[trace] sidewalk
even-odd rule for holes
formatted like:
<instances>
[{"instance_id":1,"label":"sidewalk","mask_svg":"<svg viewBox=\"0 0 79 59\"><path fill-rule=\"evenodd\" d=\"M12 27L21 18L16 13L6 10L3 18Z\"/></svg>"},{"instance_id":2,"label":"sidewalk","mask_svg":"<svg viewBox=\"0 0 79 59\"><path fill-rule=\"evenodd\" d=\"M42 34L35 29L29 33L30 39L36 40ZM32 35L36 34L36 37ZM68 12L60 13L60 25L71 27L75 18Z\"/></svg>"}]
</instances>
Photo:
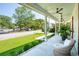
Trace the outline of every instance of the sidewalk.
<instances>
[{"instance_id":1,"label":"sidewalk","mask_svg":"<svg viewBox=\"0 0 79 59\"><path fill-rule=\"evenodd\" d=\"M5 40L11 38L19 37L27 35L35 34L36 33L40 33L42 31L39 30L35 30L37 31L30 31L20 32L12 33L4 34L0 34L0 40Z\"/></svg>"}]
</instances>

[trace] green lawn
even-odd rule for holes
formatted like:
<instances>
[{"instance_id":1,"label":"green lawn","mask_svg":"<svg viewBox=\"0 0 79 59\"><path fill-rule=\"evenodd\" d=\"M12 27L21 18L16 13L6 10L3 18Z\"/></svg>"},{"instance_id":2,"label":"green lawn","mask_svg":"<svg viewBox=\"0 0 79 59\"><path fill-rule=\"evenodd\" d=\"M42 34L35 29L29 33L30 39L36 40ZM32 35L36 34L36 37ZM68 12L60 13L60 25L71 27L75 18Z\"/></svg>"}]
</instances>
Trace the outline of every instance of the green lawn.
<instances>
[{"instance_id":1,"label":"green lawn","mask_svg":"<svg viewBox=\"0 0 79 59\"><path fill-rule=\"evenodd\" d=\"M35 40L35 38L40 36L45 35L41 33L37 33L35 34L34 34L26 36L21 37L13 38L6 40L4 40L0 41L0 53L14 48L25 44L31 42ZM7 38L7 37L6 36L6 38Z\"/></svg>"}]
</instances>

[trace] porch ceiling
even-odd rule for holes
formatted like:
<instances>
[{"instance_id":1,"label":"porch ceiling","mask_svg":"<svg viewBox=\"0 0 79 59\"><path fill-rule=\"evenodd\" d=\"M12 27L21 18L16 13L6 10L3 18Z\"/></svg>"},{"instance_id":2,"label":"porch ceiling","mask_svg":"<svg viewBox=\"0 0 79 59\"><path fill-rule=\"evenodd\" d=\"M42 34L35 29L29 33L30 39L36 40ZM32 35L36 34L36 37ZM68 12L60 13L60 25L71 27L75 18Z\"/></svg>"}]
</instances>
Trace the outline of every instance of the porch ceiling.
<instances>
[{"instance_id":1,"label":"porch ceiling","mask_svg":"<svg viewBox=\"0 0 79 59\"><path fill-rule=\"evenodd\" d=\"M20 4L33 10L39 13L49 17L55 20L55 21L59 21L57 20L60 19L59 14L56 13L56 8L63 8L63 18L66 22L66 20L70 20L69 19L72 14L75 4L73 3L20 3Z\"/></svg>"},{"instance_id":2,"label":"porch ceiling","mask_svg":"<svg viewBox=\"0 0 79 59\"><path fill-rule=\"evenodd\" d=\"M46 10L52 15L55 16L58 20L60 17L56 12L56 8L63 8L63 19L65 20L69 20L69 19L73 12L73 10L75 6L75 4L73 3L46 3L44 4L42 3L37 4L39 5Z\"/></svg>"}]
</instances>

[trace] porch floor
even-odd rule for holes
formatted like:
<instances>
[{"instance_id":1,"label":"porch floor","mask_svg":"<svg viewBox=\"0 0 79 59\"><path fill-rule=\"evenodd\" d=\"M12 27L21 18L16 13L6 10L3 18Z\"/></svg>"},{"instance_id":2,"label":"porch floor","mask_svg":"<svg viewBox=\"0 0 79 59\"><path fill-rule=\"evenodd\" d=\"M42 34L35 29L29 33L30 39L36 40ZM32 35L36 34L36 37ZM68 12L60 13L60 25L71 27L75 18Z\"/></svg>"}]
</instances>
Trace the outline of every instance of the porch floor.
<instances>
[{"instance_id":1,"label":"porch floor","mask_svg":"<svg viewBox=\"0 0 79 59\"><path fill-rule=\"evenodd\" d=\"M49 39L48 40L48 41L42 43L34 47L29 50L24 52L25 53L20 54L20 56L53 56L54 55L53 52L53 48L54 44L58 43L62 41L61 36L57 35L54 36Z\"/></svg>"}]
</instances>

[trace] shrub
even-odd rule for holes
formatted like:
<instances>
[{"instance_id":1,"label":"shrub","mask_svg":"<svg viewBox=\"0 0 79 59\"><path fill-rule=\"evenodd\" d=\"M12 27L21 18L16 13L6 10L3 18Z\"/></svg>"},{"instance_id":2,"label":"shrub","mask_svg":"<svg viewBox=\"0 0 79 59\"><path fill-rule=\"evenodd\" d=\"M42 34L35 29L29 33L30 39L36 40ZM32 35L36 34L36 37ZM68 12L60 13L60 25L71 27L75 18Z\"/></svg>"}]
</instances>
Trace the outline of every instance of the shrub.
<instances>
[{"instance_id":1,"label":"shrub","mask_svg":"<svg viewBox=\"0 0 79 59\"><path fill-rule=\"evenodd\" d=\"M32 43L29 43L24 46L24 51L25 51L33 47Z\"/></svg>"},{"instance_id":2,"label":"shrub","mask_svg":"<svg viewBox=\"0 0 79 59\"><path fill-rule=\"evenodd\" d=\"M50 27L49 32L55 32L55 28L53 28L55 27L51 28Z\"/></svg>"},{"instance_id":3,"label":"shrub","mask_svg":"<svg viewBox=\"0 0 79 59\"><path fill-rule=\"evenodd\" d=\"M40 43L38 42L40 41L35 40L37 41L31 43L34 45L34 46Z\"/></svg>"},{"instance_id":4,"label":"shrub","mask_svg":"<svg viewBox=\"0 0 79 59\"><path fill-rule=\"evenodd\" d=\"M20 54L24 52L25 51L26 51L31 48L37 45L38 44L42 43L44 41L38 40L36 40L34 41L23 45L9 50L1 53L0 52L0 56L15 56Z\"/></svg>"}]
</instances>

